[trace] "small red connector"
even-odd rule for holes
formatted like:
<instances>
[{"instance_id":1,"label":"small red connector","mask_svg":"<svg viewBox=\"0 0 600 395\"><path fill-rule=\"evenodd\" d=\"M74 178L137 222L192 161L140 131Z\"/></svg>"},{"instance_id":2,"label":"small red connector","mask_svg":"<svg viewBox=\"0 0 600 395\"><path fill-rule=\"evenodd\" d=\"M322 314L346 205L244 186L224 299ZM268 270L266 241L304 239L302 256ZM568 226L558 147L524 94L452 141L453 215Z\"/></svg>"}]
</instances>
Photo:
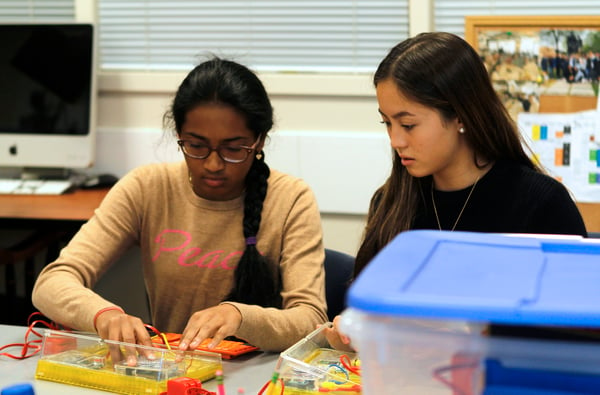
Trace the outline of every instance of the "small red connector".
<instances>
[{"instance_id":1,"label":"small red connector","mask_svg":"<svg viewBox=\"0 0 600 395\"><path fill-rule=\"evenodd\" d=\"M173 379L167 381L167 391L160 394L162 395L215 395L217 393L202 389L202 381L187 377L181 377Z\"/></svg>"}]
</instances>

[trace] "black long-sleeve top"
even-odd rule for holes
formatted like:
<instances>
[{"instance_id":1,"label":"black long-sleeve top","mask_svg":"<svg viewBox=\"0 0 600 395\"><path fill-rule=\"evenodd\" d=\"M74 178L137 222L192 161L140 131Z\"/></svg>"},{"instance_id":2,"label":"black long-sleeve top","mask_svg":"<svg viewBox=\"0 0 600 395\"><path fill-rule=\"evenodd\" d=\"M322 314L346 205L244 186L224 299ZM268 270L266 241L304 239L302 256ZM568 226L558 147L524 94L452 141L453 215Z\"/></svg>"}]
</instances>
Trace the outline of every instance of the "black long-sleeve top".
<instances>
[{"instance_id":1,"label":"black long-sleeve top","mask_svg":"<svg viewBox=\"0 0 600 395\"><path fill-rule=\"evenodd\" d=\"M476 184L454 230L506 233L571 234L587 237L587 233L582 217L568 191L563 184L551 177L518 164L506 161L497 161L491 169ZM440 222L443 230L451 230L461 211L471 191L472 185L462 190L449 192L432 190ZM431 180L423 180L421 205L413 229L439 229L431 197Z\"/></svg>"}]
</instances>

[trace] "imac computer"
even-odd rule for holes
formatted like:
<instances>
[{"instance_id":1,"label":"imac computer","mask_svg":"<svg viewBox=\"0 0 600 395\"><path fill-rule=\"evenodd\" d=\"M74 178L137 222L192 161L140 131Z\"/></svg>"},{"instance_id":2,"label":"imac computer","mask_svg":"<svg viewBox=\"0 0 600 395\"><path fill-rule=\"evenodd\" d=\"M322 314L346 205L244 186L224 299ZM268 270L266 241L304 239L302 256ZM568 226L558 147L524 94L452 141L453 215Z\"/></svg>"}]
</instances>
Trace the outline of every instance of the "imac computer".
<instances>
[{"instance_id":1,"label":"imac computer","mask_svg":"<svg viewBox=\"0 0 600 395\"><path fill-rule=\"evenodd\" d=\"M0 118L0 178L14 177L29 178L68 178L78 169L84 169L93 165L95 150L95 105L96 101L95 46L95 33L93 24L77 23L32 23L28 24L0 24Z\"/></svg>"}]
</instances>

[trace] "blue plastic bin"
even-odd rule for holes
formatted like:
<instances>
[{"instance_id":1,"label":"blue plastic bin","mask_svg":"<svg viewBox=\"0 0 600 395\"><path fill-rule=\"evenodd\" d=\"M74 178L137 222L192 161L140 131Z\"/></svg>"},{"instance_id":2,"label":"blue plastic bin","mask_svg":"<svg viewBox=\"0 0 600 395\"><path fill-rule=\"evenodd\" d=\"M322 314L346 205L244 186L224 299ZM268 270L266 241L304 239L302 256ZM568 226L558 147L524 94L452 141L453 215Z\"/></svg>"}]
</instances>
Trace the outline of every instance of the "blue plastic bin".
<instances>
[{"instance_id":1,"label":"blue plastic bin","mask_svg":"<svg viewBox=\"0 0 600 395\"><path fill-rule=\"evenodd\" d=\"M410 231L399 235L377 255L350 287L347 299L349 309L342 315L342 330L348 334L359 351L363 366L363 394L489 395L506 394L567 395L600 394L600 334L588 329L600 328L600 244L597 240L568 237L487 234L466 232ZM486 332L490 324L506 327L542 328L560 335L561 340L491 336ZM585 334L585 341L571 341L572 333Z\"/></svg>"}]
</instances>

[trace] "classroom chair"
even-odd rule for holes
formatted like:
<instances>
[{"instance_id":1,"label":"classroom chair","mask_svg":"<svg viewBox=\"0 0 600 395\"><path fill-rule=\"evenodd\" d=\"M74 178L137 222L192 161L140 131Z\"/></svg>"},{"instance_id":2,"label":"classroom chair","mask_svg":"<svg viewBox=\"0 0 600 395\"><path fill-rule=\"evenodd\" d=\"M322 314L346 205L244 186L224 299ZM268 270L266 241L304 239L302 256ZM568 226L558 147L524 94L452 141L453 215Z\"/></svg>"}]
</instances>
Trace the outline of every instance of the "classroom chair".
<instances>
[{"instance_id":1,"label":"classroom chair","mask_svg":"<svg viewBox=\"0 0 600 395\"><path fill-rule=\"evenodd\" d=\"M5 294L3 298L6 309L0 318L0 322L7 324L22 325L27 325L27 318L34 310L31 300L31 295L37 275L35 263L36 257L46 250L45 263L52 261L57 257L60 241L65 237L65 232L46 230L39 230L29 234L24 238L9 246L0 249L0 266L4 267ZM23 268L23 274L25 290L24 297L19 297L17 289L17 269Z\"/></svg>"},{"instance_id":2,"label":"classroom chair","mask_svg":"<svg viewBox=\"0 0 600 395\"><path fill-rule=\"evenodd\" d=\"M340 314L345 309L345 298L346 292L353 275L355 257L345 253L331 249L325 249L325 259L324 263L325 271L325 277L326 299L328 306L328 318L331 322L334 317Z\"/></svg>"}]
</instances>

